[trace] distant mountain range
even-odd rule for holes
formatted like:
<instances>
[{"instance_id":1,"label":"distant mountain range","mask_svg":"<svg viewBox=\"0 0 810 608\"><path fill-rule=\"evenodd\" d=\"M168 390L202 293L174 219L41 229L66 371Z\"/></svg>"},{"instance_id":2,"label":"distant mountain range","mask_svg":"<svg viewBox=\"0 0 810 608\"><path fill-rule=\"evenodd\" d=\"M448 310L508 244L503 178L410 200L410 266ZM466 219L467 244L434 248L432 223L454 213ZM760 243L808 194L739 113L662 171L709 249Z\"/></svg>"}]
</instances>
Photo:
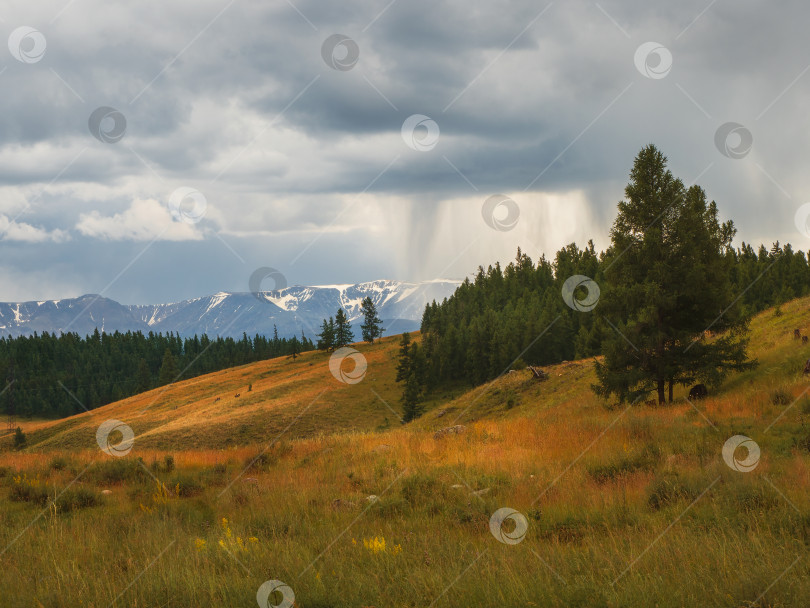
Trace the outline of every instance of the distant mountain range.
<instances>
[{"instance_id":1,"label":"distant mountain range","mask_svg":"<svg viewBox=\"0 0 810 608\"><path fill-rule=\"evenodd\" d=\"M92 333L96 329L110 333L117 331L172 332L185 336L201 335L241 337L243 333L272 336L275 324L281 337L304 334L313 340L323 319L334 315L339 307L344 309L353 325L356 340L361 340L359 323L361 302L368 295L374 302L383 321L386 335L418 330L425 305L434 300L440 301L453 294L460 281L440 280L419 283L379 280L354 285L296 286L256 294L222 292L208 296L169 304L147 305L124 305L110 299L92 294L70 299L13 303L0 303L0 336L16 336L47 332L53 333L74 332L82 336Z\"/></svg>"}]
</instances>

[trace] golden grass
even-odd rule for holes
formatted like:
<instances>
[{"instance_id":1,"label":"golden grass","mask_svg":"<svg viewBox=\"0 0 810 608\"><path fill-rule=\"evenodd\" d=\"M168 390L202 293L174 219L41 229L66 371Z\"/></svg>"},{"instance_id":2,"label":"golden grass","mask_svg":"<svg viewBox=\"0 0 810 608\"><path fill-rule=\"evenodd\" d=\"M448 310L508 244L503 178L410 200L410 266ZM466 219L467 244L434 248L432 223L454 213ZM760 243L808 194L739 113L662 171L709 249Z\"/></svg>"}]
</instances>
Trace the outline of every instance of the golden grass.
<instances>
[{"instance_id":1,"label":"golden grass","mask_svg":"<svg viewBox=\"0 0 810 608\"><path fill-rule=\"evenodd\" d=\"M783 305L781 317L768 310L752 322L752 353L761 361L759 369L734 376L695 409L677 392L678 403L664 407L610 408L592 394L593 360L549 366L550 380L536 383L527 371L514 373L429 407L423 418L403 427L382 400L398 411L398 388L393 381L396 339L360 349L368 359L368 374L358 385L343 385L330 376L327 355L312 352L295 361L274 360L221 372L132 398L65 421L26 427L33 444L26 452L0 452L3 479L0 592L6 606L252 606L262 581L279 578L294 589L298 606L694 606L807 606L810 584L806 547L810 539L810 447L805 396L792 404L774 404L776 389L798 398L809 385L800 368L810 349L792 341L792 329L810 326L809 298ZM97 494L104 504L65 511L12 500L23 474L55 495L67 487ZM108 417L123 420L136 430L135 448L124 460L106 456L95 447L95 427ZM734 434L746 434L761 446L762 460L752 473L733 472L721 459L722 444ZM512 507L527 517L528 531L522 543L500 544L489 531L489 518L499 507ZM436 429L464 423L465 433L434 438ZM122 461L132 466L124 472L109 469ZM173 456L176 471L165 466L165 456ZM259 467L244 468L263 453Z\"/></svg>"}]
</instances>

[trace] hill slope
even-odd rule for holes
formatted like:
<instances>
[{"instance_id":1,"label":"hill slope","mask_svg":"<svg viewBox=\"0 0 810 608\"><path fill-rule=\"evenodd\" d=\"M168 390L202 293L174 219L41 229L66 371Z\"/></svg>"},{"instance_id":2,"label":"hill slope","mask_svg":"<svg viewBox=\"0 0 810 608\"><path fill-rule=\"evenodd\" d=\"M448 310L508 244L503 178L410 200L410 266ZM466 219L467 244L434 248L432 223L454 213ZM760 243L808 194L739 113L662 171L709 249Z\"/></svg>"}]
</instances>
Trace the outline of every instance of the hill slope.
<instances>
[{"instance_id":1,"label":"hill slope","mask_svg":"<svg viewBox=\"0 0 810 608\"><path fill-rule=\"evenodd\" d=\"M741 606L805 607L810 596L810 516L810 446L808 380L800 371L810 348L792 339L792 329L810 330L809 298L757 316L752 326L752 349L760 368L730 378L721 389L700 403L610 408L591 394L592 360L549 366L550 379L537 383L526 371L509 374L479 388L439 397L416 423L400 427L385 402L398 411L393 375L396 339L372 347L358 346L369 362L366 377L355 385L342 384L331 375L324 353L254 364L181 383L56 423L28 423L31 448L0 453L0 546L4 546L0 591L15 606L129 605L134 606L252 606L264 580L280 580L290 585L299 606L477 606L626 607ZM97 426L109 417L123 420L136 431L133 452L120 459L100 452L94 438ZM724 460L723 445L735 435L748 435L762 451L753 471L744 472ZM526 525L520 532L493 518L505 508ZM435 436L435 429L463 423L463 433ZM387 415L391 428L376 430Z\"/></svg>"},{"instance_id":2,"label":"hill slope","mask_svg":"<svg viewBox=\"0 0 810 608\"><path fill-rule=\"evenodd\" d=\"M388 337L372 346L355 344L368 363L364 380L352 385L337 380L330 371L328 354L317 352L304 353L295 360L280 358L234 368L170 385L60 421L21 423L34 449L92 448L95 444L95 431L100 423L113 417L130 425L142 447L180 450L229 447L263 442L281 433L290 438L354 431L382 430L399 426L401 388L394 380L399 337ZM484 418L582 415L598 418L606 413L605 403L593 395L590 386L595 380L592 358L546 367L551 379L538 383L527 370L513 372L477 388L451 387L433 394L425 405L426 414L412 425L418 428L434 429ZM707 417L732 415L734 407L747 409L757 403L764 404L777 389L796 397L804 386L801 371L810 348L791 338L794 327L810 334L810 297L785 304L779 317L771 309L756 316L751 325L751 354L761 363L756 370L730 377L717 393L699 404ZM676 404L662 410L669 416L684 416L700 424L704 415L684 399L685 388L676 392ZM344 369L351 370L351 362L344 362Z\"/></svg>"}]
</instances>

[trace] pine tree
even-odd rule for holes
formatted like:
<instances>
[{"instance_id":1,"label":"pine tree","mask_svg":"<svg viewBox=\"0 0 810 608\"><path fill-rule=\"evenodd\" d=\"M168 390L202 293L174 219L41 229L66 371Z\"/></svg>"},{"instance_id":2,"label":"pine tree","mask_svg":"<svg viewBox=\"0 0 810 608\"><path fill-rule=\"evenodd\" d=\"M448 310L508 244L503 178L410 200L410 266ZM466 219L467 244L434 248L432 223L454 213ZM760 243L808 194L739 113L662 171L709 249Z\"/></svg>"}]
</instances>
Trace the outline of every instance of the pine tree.
<instances>
[{"instance_id":1,"label":"pine tree","mask_svg":"<svg viewBox=\"0 0 810 608\"><path fill-rule=\"evenodd\" d=\"M289 347L290 351L289 356L294 362L301 351L301 346L297 336L293 336L289 343Z\"/></svg>"},{"instance_id":2,"label":"pine tree","mask_svg":"<svg viewBox=\"0 0 810 608\"><path fill-rule=\"evenodd\" d=\"M158 385L163 386L172 383L177 380L178 370L175 359L170 350L167 348L164 353L164 354L159 374Z\"/></svg>"},{"instance_id":3,"label":"pine tree","mask_svg":"<svg viewBox=\"0 0 810 608\"><path fill-rule=\"evenodd\" d=\"M665 402L667 385L671 401L673 384L689 384L698 379L715 384L731 370L745 369L753 365L746 358L745 319L733 305L734 292L730 287L724 254L735 234L732 222L718 223L716 204L707 204L704 192L697 185L688 189L666 169L667 159L653 145L643 148L635 160L625 192L627 200L619 203L619 213L611 232L612 245L606 256L605 282L599 303L600 311L618 330L606 335L602 345L604 361L595 363L599 383L594 390L605 398L615 393L620 402L639 399L652 391L656 392L660 403ZM706 329L726 332L723 337L710 343L702 337Z\"/></svg>"},{"instance_id":4,"label":"pine tree","mask_svg":"<svg viewBox=\"0 0 810 608\"><path fill-rule=\"evenodd\" d=\"M422 390L415 372L411 372L406 380L401 400L403 408L403 422L409 422L421 415L420 399L422 395Z\"/></svg>"},{"instance_id":5,"label":"pine tree","mask_svg":"<svg viewBox=\"0 0 810 608\"><path fill-rule=\"evenodd\" d=\"M381 337L384 330L382 326L382 321L379 317L375 305L369 296L362 300L361 309L364 319L361 329L363 340L372 345L375 338Z\"/></svg>"},{"instance_id":6,"label":"pine tree","mask_svg":"<svg viewBox=\"0 0 810 608\"><path fill-rule=\"evenodd\" d=\"M354 340L354 336L349 321L342 308L339 308L336 315L334 324L335 328L334 333L334 347L339 348L345 346Z\"/></svg>"},{"instance_id":7,"label":"pine tree","mask_svg":"<svg viewBox=\"0 0 810 608\"><path fill-rule=\"evenodd\" d=\"M143 392L147 391L151 388L152 380L151 373L145 359L141 358L138 363L138 369L136 373L136 392Z\"/></svg>"},{"instance_id":8,"label":"pine tree","mask_svg":"<svg viewBox=\"0 0 810 608\"><path fill-rule=\"evenodd\" d=\"M325 319L323 320L321 332L315 336L318 338L317 347L319 350L330 351L334 346L334 320L330 317L329 322Z\"/></svg>"},{"instance_id":9,"label":"pine tree","mask_svg":"<svg viewBox=\"0 0 810 608\"><path fill-rule=\"evenodd\" d=\"M410 375L411 365L410 346L411 342L409 332L404 332L401 337L400 344L399 356L397 364L397 368L396 382L406 381Z\"/></svg>"},{"instance_id":10,"label":"pine tree","mask_svg":"<svg viewBox=\"0 0 810 608\"><path fill-rule=\"evenodd\" d=\"M27 439L25 434L20 427L17 427L15 431L13 442L14 448L18 450L23 449L27 444Z\"/></svg>"}]
</instances>

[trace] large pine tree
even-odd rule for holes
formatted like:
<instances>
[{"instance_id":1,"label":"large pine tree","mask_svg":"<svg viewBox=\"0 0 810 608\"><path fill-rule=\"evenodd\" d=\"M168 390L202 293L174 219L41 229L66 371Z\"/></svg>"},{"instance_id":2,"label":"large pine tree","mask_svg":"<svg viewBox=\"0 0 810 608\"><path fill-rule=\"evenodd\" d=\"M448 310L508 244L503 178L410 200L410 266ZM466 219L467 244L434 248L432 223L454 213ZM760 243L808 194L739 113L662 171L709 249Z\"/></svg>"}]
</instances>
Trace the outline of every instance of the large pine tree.
<instances>
[{"instance_id":1,"label":"large pine tree","mask_svg":"<svg viewBox=\"0 0 810 608\"><path fill-rule=\"evenodd\" d=\"M334 339L334 347L339 348L348 344L354 340L354 336L348 318L342 308L339 308L336 314L335 320Z\"/></svg>"},{"instance_id":2,"label":"large pine tree","mask_svg":"<svg viewBox=\"0 0 810 608\"><path fill-rule=\"evenodd\" d=\"M744 369L752 365L745 354L747 321L735 304L736 295L731 288L726 254L735 232L732 222L718 223L716 203L707 203L704 191L696 185L687 189L667 168L667 159L654 145L648 145L636 157L625 192L626 200L619 203L619 213L611 232L611 246L604 259L605 284L601 286L600 312L615 328L602 341L604 361L595 365L599 384L593 388L605 398L615 394L620 402L638 399L654 390L660 403L665 401L668 386L671 401L673 385L693 383L696 379L716 384L731 370ZM709 332L726 332L718 339L709 339Z\"/></svg>"},{"instance_id":3,"label":"large pine tree","mask_svg":"<svg viewBox=\"0 0 810 608\"><path fill-rule=\"evenodd\" d=\"M361 331L363 340L371 344L373 344L375 338L382 337L383 330L382 321L379 317L374 303L369 296L363 299L361 306L361 312L363 315L364 321L361 327Z\"/></svg>"}]
</instances>

